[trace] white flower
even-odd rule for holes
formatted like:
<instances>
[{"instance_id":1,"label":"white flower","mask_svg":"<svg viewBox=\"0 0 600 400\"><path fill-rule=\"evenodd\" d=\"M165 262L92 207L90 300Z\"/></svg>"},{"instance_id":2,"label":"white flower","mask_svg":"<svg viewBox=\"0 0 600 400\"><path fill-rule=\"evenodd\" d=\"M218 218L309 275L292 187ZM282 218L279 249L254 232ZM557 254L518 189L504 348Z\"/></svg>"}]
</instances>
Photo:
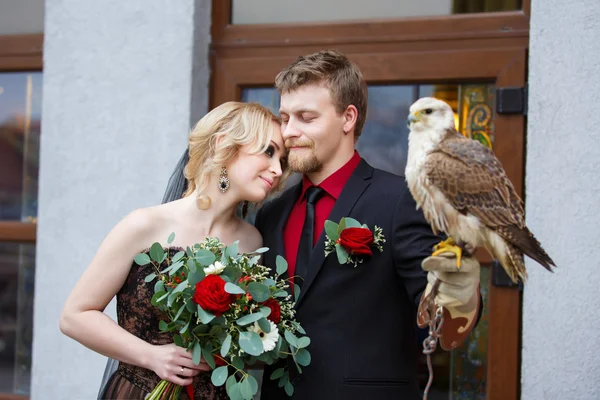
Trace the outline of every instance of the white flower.
<instances>
[{"instance_id":1,"label":"white flower","mask_svg":"<svg viewBox=\"0 0 600 400\"><path fill-rule=\"evenodd\" d=\"M223 264L218 261L214 262L216 263L210 265L210 266L204 268L204 271L206 275L217 275L221 273L225 268Z\"/></svg>"},{"instance_id":2,"label":"white flower","mask_svg":"<svg viewBox=\"0 0 600 400\"><path fill-rule=\"evenodd\" d=\"M270 325L270 332L268 333L264 332L260 327L257 322L247 328L248 331L257 333L261 338L264 350L263 352L267 352L273 350L278 342L279 336L278 329L276 325L271 321L267 320Z\"/></svg>"}]
</instances>

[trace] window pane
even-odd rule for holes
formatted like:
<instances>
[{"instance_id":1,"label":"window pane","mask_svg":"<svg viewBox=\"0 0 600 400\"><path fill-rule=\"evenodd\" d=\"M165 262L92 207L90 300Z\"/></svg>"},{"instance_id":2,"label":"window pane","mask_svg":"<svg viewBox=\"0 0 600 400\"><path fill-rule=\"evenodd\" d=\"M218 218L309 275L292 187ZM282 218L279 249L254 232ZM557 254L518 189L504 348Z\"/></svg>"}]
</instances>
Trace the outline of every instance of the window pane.
<instances>
[{"instance_id":1,"label":"window pane","mask_svg":"<svg viewBox=\"0 0 600 400\"><path fill-rule=\"evenodd\" d=\"M0 243L0 393L14 393L27 395L30 391L33 320L33 307L35 264L35 244Z\"/></svg>"},{"instance_id":2,"label":"window pane","mask_svg":"<svg viewBox=\"0 0 600 400\"><path fill-rule=\"evenodd\" d=\"M26 34L33 33L42 33L44 30L44 10L45 0L24 0L12 1L0 1L0 35Z\"/></svg>"},{"instance_id":3,"label":"window pane","mask_svg":"<svg viewBox=\"0 0 600 400\"><path fill-rule=\"evenodd\" d=\"M252 24L275 23L316 22L342 21L433 16L438 16L456 14L520 10L522 4L521 0L392 0L371 0L366 7L364 2L358 1L341 3L336 0L308 0L292 2L285 2L273 0L232 0L232 24Z\"/></svg>"},{"instance_id":4,"label":"window pane","mask_svg":"<svg viewBox=\"0 0 600 400\"><path fill-rule=\"evenodd\" d=\"M26 222L35 222L37 215L37 197L40 135L42 89L42 72L21 72L19 73L0 73L0 169L2 173L0 177L0 220L18 220Z\"/></svg>"}]
</instances>

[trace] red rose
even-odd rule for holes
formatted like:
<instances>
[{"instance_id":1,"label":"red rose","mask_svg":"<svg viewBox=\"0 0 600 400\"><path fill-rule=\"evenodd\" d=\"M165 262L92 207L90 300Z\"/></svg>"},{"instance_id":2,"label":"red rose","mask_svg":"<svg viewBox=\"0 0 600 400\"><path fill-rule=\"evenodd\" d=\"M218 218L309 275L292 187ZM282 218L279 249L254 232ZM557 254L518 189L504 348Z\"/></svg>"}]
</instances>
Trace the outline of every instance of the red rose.
<instances>
[{"instance_id":1,"label":"red rose","mask_svg":"<svg viewBox=\"0 0 600 400\"><path fill-rule=\"evenodd\" d=\"M196 289L193 298L194 301L201 306L204 310L212 313L216 316L219 316L230 309L230 304L235 301L235 296L226 292L224 288L226 283L222 278L217 275L208 275L203 280L196 284Z\"/></svg>"},{"instance_id":2,"label":"red rose","mask_svg":"<svg viewBox=\"0 0 600 400\"><path fill-rule=\"evenodd\" d=\"M274 299L270 299L262 303L265 306L271 309L271 312L267 318L268 319L274 323L277 324L280 322L281 318L281 311L279 303Z\"/></svg>"},{"instance_id":3,"label":"red rose","mask_svg":"<svg viewBox=\"0 0 600 400\"><path fill-rule=\"evenodd\" d=\"M341 244L350 255L372 256L372 252L370 248L374 241L373 233L369 229L365 228L352 227L343 229L337 242Z\"/></svg>"}]
</instances>

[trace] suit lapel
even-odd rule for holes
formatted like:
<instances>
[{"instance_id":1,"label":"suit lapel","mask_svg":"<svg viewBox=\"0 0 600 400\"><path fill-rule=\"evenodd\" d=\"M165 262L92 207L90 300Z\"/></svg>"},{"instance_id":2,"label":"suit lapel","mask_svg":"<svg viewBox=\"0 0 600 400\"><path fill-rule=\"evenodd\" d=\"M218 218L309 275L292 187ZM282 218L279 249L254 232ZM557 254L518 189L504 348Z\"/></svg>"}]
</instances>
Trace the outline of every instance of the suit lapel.
<instances>
[{"instance_id":1,"label":"suit lapel","mask_svg":"<svg viewBox=\"0 0 600 400\"><path fill-rule=\"evenodd\" d=\"M361 161L352 174L346 184L327 219L337 223L339 222L341 218L349 216L355 204L370 184L370 180L374 169L362 158ZM302 290L295 307L298 308L308 290L318 274L325 260L324 250L325 244L325 230L323 229L310 257L308 274L302 286ZM329 256L334 257L334 255Z\"/></svg>"}]
</instances>

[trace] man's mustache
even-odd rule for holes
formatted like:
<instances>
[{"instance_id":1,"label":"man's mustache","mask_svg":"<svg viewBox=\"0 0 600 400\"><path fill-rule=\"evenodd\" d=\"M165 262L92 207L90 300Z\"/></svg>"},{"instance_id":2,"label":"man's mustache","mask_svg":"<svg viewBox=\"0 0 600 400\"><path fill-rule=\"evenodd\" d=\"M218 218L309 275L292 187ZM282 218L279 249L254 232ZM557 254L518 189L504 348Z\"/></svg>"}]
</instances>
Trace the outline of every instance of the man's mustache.
<instances>
[{"instance_id":1,"label":"man's mustache","mask_svg":"<svg viewBox=\"0 0 600 400\"><path fill-rule=\"evenodd\" d=\"M312 149L314 148L314 142L307 140L297 140L297 141L290 139L289 139L285 141L285 145L287 149L294 147L306 147Z\"/></svg>"}]
</instances>

